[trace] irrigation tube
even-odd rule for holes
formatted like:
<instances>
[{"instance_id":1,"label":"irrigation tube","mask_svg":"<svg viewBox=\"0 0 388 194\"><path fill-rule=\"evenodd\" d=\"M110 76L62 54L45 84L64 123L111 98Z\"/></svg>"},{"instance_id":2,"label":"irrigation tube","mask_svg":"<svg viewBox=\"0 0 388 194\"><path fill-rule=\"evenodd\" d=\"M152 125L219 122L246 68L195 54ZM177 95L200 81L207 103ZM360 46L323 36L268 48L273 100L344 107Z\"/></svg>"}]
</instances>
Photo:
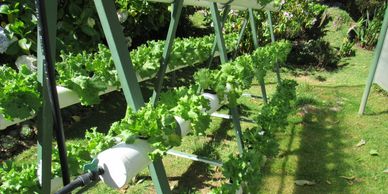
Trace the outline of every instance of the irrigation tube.
<instances>
[{"instance_id":1,"label":"irrigation tube","mask_svg":"<svg viewBox=\"0 0 388 194\"><path fill-rule=\"evenodd\" d=\"M151 163L151 161L148 156L148 153L152 151L153 149L149 143L145 140L137 139L133 144L129 144L121 143L111 148L104 151L97 155L98 167L104 170L104 174L100 175L100 179L106 184L111 187L117 189L122 187L128 183L132 178ZM209 104L211 108L206 111L210 114L218 110L221 106L220 102L217 95L206 93L202 95L209 100ZM180 127L181 131L182 137L186 135L190 132L190 125L189 121L186 121L179 117L175 117Z\"/></svg>"},{"instance_id":2,"label":"irrigation tube","mask_svg":"<svg viewBox=\"0 0 388 194\"><path fill-rule=\"evenodd\" d=\"M36 2L38 9L38 14L39 24L38 28L40 32L39 40L42 44L42 47L45 60L43 61L44 73L43 81L47 91L53 119L53 127L55 131L58 145L60 162L63 179L64 186L70 182L70 178L65 141L64 130L60 108L59 104L58 93L56 88L55 71L55 66L54 68L55 60L50 53L52 48L49 41L50 37L49 31L49 27L47 19L48 15L47 16L46 2L39 0Z\"/></svg>"}]
</instances>

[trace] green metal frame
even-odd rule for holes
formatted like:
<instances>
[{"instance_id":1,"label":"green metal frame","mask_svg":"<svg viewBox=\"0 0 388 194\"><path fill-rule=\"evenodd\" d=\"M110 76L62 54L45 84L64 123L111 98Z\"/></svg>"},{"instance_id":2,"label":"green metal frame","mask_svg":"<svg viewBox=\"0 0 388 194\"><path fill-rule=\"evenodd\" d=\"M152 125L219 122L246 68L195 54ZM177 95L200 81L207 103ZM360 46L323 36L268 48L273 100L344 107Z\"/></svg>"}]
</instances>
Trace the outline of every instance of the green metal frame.
<instances>
[{"instance_id":1,"label":"green metal frame","mask_svg":"<svg viewBox=\"0 0 388 194\"><path fill-rule=\"evenodd\" d=\"M94 0L104 33L114 61L125 97L128 104L135 111L139 110L145 104L144 99L131 61L123 32L117 17L115 5L113 0ZM42 85L43 101L43 105L40 111L39 116L38 147L38 161L42 177L42 193L49 193L51 186L51 165L53 120L49 105L48 96L48 92L44 84L45 76L43 72L43 63L44 57L42 51L41 44L38 40L38 79ZM175 0L173 3L173 8L170 25L161 61L160 69L158 73L152 102L155 106L163 83L163 79L167 69L170 55L172 50L176 32L183 4L182 0ZM220 55L221 63L228 63L227 51L224 38L222 34L222 28L231 6L225 6L224 14L222 20L216 3L210 3L210 8L216 37L212 57L217 48ZM158 158L149 167L149 168L157 193L171 193L166 173L161 158ZM51 54L55 59L55 43L57 11L57 1L45 1L47 10L50 10L48 18L50 29L49 27L51 49ZM232 118L238 146L240 153L243 154L243 145L240 121L240 116L237 107L231 109ZM254 21L250 17L255 47L258 47L257 37L257 33ZM251 9L249 14L253 16L253 12Z\"/></svg>"},{"instance_id":2,"label":"green metal frame","mask_svg":"<svg viewBox=\"0 0 388 194\"><path fill-rule=\"evenodd\" d=\"M112 57L118 73L123 91L127 102L135 111L139 110L144 104L144 99L141 93L140 87L129 55L128 56L129 51L127 47L123 31L116 14L116 9L113 0L94 0L101 23L110 49L112 53ZM157 193L171 193L167 177L161 158L158 158L153 161L149 168L152 179Z\"/></svg>"},{"instance_id":3,"label":"green metal frame","mask_svg":"<svg viewBox=\"0 0 388 194\"><path fill-rule=\"evenodd\" d=\"M172 4L173 5L173 9L171 15L171 19L167 36L162 56L162 59L159 71L158 70L157 80L155 85L155 89L153 94L152 101L153 104L156 105L162 88L164 78L168 65L168 64L173 47L173 45L176 34L177 27L179 23L180 18L183 5L183 1L179 0L175 0Z\"/></svg>"},{"instance_id":4,"label":"green metal frame","mask_svg":"<svg viewBox=\"0 0 388 194\"><path fill-rule=\"evenodd\" d=\"M273 44L276 40L275 39L275 37L273 29L272 19L271 12L269 11L267 11L267 18L269 26L269 28L271 36L271 41ZM278 83L281 83L280 69L280 65L277 61L275 68L277 69L275 70L276 74Z\"/></svg>"},{"instance_id":5,"label":"green metal frame","mask_svg":"<svg viewBox=\"0 0 388 194\"><path fill-rule=\"evenodd\" d=\"M37 173L41 175L41 193L50 193L51 185L51 173L52 151L53 129L53 115L50 107L49 96L49 92L46 86L47 82L45 80L47 79L45 74L43 65L44 61L44 57L42 45L42 38L38 28L38 44L37 48L38 68L38 80L42 86L41 90L43 99L42 101L43 103L41 108L38 114L38 140L37 144L38 150L38 170L39 172ZM47 10L47 16L48 26L51 26L48 31L49 35L49 44L51 45L51 49L50 54L55 61L56 46L55 42L56 39L57 1L43 1Z\"/></svg>"},{"instance_id":6,"label":"green metal frame","mask_svg":"<svg viewBox=\"0 0 388 194\"><path fill-rule=\"evenodd\" d=\"M258 49L259 47L258 35L257 30L257 26L255 20L253 9L248 9L249 15L250 24L252 33L253 44L254 44L255 49ZM261 88L262 95L264 103L268 103L267 96L266 88L265 85L265 81L263 77L261 80L258 80L260 84Z\"/></svg>"},{"instance_id":7,"label":"green metal frame","mask_svg":"<svg viewBox=\"0 0 388 194\"><path fill-rule=\"evenodd\" d=\"M215 39L213 45L210 57L208 64L208 67L210 67L213 62L215 53L217 50L217 39ZM221 27L222 29L227 18L229 11L230 13L231 7L228 5L227 4L224 8L223 14L221 22L222 27Z\"/></svg>"},{"instance_id":8,"label":"green metal frame","mask_svg":"<svg viewBox=\"0 0 388 194\"><path fill-rule=\"evenodd\" d=\"M388 6L386 9L384 18L383 23L379 37L379 40L375 50L373 61L371 66L370 69L367 82L365 87L360 106L358 114L360 115L364 114L366 106L370 92L374 79L379 62L381 55L384 43L384 41L388 41L388 40L385 40L388 28Z\"/></svg>"},{"instance_id":9,"label":"green metal frame","mask_svg":"<svg viewBox=\"0 0 388 194\"><path fill-rule=\"evenodd\" d=\"M220 14L216 3L211 3L210 7L212 19L213 20L214 28L216 36L216 39L218 50L220 54L221 63L223 64L228 62L226 46L225 48L225 42L224 38L222 34L222 23L220 18ZM233 123L236 136L236 140L238 145L238 148L241 155L243 152L243 145L241 127L240 120L240 116L237 107L235 107L230 109L232 116Z\"/></svg>"}]
</instances>

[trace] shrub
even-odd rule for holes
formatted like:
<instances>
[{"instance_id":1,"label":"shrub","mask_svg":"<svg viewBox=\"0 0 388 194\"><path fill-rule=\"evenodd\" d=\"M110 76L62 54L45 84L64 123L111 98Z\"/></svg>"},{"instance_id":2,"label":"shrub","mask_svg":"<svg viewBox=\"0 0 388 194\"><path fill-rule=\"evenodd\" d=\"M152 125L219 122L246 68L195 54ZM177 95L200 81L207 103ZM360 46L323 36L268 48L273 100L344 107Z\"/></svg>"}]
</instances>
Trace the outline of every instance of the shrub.
<instances>
[{"instance_id":1,"label":"shrub","mask_svg":"<svg viewBox=\"0 0 388 194\"><path fill-rule=\"evenodd\" d=\"M340 59L339 55L337 54L337 50L332 47L329 43L321 39L316 40L312 40L299 42L294 42L292 51L288 60L289 64L296 66L313 67L317 68L330 69L336 68L338 63Z\"/></svg>"},{"instance_id":2,"label":"shrub","mask_svg":"<svg viewBox=\"0 0 388 194\"><path fill-rule=\"evenodd\" d=\"M369 12L357 21L357 24L352 28L349 30L355 34L355 41L362 47L368 49L373 49L377 43L383 20L386 6L382 6L377 8L376 8L372 16L371 14L370 16Z\"/></svg>"},{"instance_id":3,"label":"shrub","mask_svg":"<svg viewBox=\"0 0 388 194\"><path fill-rule=\"evenodd\" d=\"M57 50L77 52L84 50L95 50L98 43L102 42L104 36L93 0L78 1L74 0L64 0L58 2L57 41ZM32 54L36 53L36 48L37 38L36 31L37 21L34 1L24 0L3 0L0 6L0 24L9 40L13 40L6 51L6 53L0 54L0 59L4 56L12 56L13 59L22 54ZM166 5L154 4L141 0L116 0L116 5L118 12L119 21L125 26L124 33L132 39L136 40L140 37L146 37L161 28L165 26L169 20L169 12Z\"/></svg>"}]
</instances>

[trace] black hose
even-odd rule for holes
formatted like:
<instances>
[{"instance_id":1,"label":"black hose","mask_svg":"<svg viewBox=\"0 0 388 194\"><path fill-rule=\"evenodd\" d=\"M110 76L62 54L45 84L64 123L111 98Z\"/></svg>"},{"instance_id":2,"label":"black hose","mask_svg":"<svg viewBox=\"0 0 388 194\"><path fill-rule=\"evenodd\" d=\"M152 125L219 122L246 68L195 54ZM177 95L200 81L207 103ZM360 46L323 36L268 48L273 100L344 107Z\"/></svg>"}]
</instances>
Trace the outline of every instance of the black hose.
<instances>
[{"instance_id":1,"label":"black hose","mask_svg":"<svg viewBox=\"0 0 388 194\"><path fill-rule=\"evenodd\" d=\"M104 172L102 168L100 168L96 171L91 171L82 175L81 175L78 177L73 181L66 185L61 189L56 192L55 194L67 194L76 189L79 187L82 187L87 185L93 182L94 181L98 181L99 179L99 175L103 174Z\"/></svg>"},{"instance_id":2,"label":"black hose","mask_svg":"<svg viewBox=\"0 0 388 194\"><path fill-rule=\"evenodd\" d=\"M40 36L39 37L42 44L42 48L44 56L43 66L45 76L43 82L47 88L52 114L54 126L54 129L56 133L56 137L58 146L61 169L63 180L63 184L66 185L70 182L70 177L67 159L65 140L62 118L59 105L58 94L56 88L54 61L51 54L51 46L49 40L50 40L49 27L53 27L56 28L56 26L50 26L48 25L46 9L46 0L36 0L37 10L38 8L38 14L39 24L38 28Z\"/></svg>"}]
</instances>

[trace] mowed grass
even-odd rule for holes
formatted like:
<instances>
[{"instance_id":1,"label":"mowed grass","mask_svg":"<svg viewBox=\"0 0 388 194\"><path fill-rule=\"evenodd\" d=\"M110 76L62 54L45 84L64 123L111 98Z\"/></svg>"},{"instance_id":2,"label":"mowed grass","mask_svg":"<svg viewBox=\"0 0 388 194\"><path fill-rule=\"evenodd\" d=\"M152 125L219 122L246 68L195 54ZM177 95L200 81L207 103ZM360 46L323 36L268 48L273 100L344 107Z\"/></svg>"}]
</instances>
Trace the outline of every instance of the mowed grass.
<instances>
[{"instance_id":1,"label":"mowed grass","mask_svg":"<svg viewBox=\"0 0 388 194\"><path fill-rule=\"evenodd\" d=\"M388 193L388 175L382 172L388 168L388 97L374 87L369 98L366 115L360 117L357 113L373 52L355 47L357 56L342 59L339 69L331 72L319 71L310 71L307 75L296 77L290 72L283 68L283 77L297 80L299 84L298 89L297 112L290 117L290 123L289 127L277 135L280 145L280 154L275 158L269 159L264 169L264 179L256 184L262 184L262 189L256 193L297 194L334 193L339 194L353 193L360 194L368 193L379 194ZM225 181L219 168L202 163L167 155L163 160L171 188L174 193L207 193L213 188L218 186ZM184 138L181 146L174 149L188 153L192 153L225 162L229 154L237 153L237 149L233 127L230 121L214 118L205 136L188 136ZM106 118L117 109L116 115L123 115L123 109L116 103L121 101L116 99L108 105L101 105L101 109L97 107L96 113L82 118L82 122L76 123L71 129L69 142L84 143L83 139L78 139L75 131L83 131L94 125L95 119L99 120L100 131L107 131L108 123L117 118ZM84 193L156 193L147 169L144 169L127 187L120 190L113 190L100 182ZM351 21L343 11L332 7L329 13L334 20L329 23L325 39L335 46L339 46ZM243 107L241 111L244 116L249 112L257 112L262 104L261 100L257 99L242 98ZM33 162L36 157L36 148L31 148L15 158L17 162ZM267 81L267 88L270 94L275 90L274 75L270 74ZM294 180L307 180L316 183L310 186L296 186ZM260 87L256 84L248 92L260 95ZM376 149L379 154L373 157L369 152ZM361 140L365 140L366 144L360 147L356 146ZM242 123L243 129L250 127L250 124ZM326 81L318 81L317 76L324 77ZM335 21L340 21L337 26L333 27ZM227 113L225 108L222 112Z\"/></svg>"},{"instance_id":2,"label":"mowed grass","mask_svg":"<svg viewBox=\"0 0 388 194\"><path fill-rule=\"evenodd\" d=\"M291 123L286 132L279 135L281 147L281 152L279 156L268 163L265 169L265 178L262 190L257 193L293 193L297 194L328 193L361 193L374 193L378 194L388 193L388 175L382 171L388 168L388 96L379 91L377 87L373 87L368 103L366 113L363 117L357 114L372 58L373 53L354 46L357 56L342 59L339 70L331 72L309 72L309 75L297 77L287 76L298 80L299 115L302 119L302 122ZM346 13L338 8L330 8L329 13L333 19L328 25L326 39L334 46L339 47L351 22ZM306 180L316 182L311 186L297 186L294 180ZM380 155L374 156L370 155L370 150L377 150ZM347 21L334 28L334 21ZM365 140L366 144L362 146L356 146L361 140ZM326 78L323 82L316 79L317 75Z\"/></svg>"}]
</instances>

